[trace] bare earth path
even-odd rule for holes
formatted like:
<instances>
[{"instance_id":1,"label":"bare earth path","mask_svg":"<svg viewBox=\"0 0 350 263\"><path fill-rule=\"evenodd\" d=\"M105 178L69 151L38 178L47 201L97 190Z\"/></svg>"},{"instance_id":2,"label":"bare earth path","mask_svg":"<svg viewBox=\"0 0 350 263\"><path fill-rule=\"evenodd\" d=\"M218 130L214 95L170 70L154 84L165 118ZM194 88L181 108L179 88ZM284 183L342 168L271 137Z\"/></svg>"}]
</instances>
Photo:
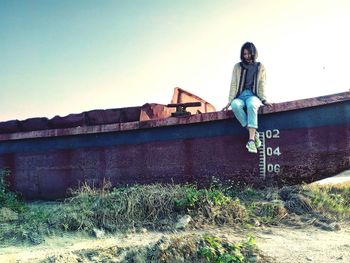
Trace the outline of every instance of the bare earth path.
<instances>
[{"instance_id":1,"label":"bare earth path","mask_svg":"<svg viewBox=\"0 0 350 263\"><path fill-rule=\"evenodd\" d=\"M339 231L327 231L318 229L314 227L310 227L301 229L284 228L278 227L280 228L270 228L265 231L258 231L256 234L258 247L266 253L266 254L275 258L277 262L295 263L296 262L316 262L320 263L337 262L350 262L350 228L342 229Z\"/></svg>"},{"instance_id":2,"label":"bare earth path","mask_svg":"<svg viewBox=\"0 0 350 263\"><path fill-rule=\"evenodd\" d=\"M118 235L110 236L99 239L89 237L85 235L66 235L59 237L46 238L44 243L36 246L17 246L2 248L0 246L0 262L38 262L50 256L64 255L61 262L77 262L75 261L69 261L72 252L84 249L93 249L113 247L123 248L138 247L146 246L154 243L164 236L172 236L185 235L194 233L209 232L218 236L226 236L229 240L234 241L242 240L247 232L252 233L256 238L258 247L267 255L275 259L273 262L315 262L319 263L324 262L350 262L350 227L342 226L339 231L329 231L321 230L314 227L309 226L302 228L278 227L259 228L249 231L236 230L231 228L213 228L202 231L185 231L174 233L149 232L141 234Z\"/></svg>"}]
</instances>

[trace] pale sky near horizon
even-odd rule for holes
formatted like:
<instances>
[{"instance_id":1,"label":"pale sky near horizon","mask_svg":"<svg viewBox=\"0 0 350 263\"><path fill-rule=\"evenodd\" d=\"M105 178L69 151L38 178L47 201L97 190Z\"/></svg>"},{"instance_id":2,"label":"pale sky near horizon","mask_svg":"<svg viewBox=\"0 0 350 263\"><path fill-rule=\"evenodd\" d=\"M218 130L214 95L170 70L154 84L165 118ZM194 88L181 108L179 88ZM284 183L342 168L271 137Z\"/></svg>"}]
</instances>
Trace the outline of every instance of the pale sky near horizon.
<instances>
[{"instance_id":1,"label":"pale sky near horizon","mask_svg":"<svg viewBox=\"0 0 350 263\"><path fill-rule=\"evenodd\" d=\"M0 0L0 121L38 117L51 117L90 110L136 106L140 106L147 102L166 104L170 102L174 87L180 87L193 93L213 104L219 111L226 105L233 65L239 61L240 48L244 42L251 41L258 47L259 59L267 69L267 93L270 102L280 102L346 91L350 89L349 67L350 55L348 50L350 46L350 0L287 0L283 1L271 0L109 0Z\"/></svg>"}]
</instances>

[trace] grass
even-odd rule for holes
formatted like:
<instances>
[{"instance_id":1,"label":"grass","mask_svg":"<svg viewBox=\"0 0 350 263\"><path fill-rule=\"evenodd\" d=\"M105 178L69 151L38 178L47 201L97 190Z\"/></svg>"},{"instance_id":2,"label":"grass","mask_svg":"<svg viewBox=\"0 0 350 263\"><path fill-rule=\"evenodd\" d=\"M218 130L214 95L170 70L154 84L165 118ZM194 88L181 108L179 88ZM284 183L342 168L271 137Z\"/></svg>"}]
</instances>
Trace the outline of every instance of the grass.
<instances>
[{"instance_id":1,"label":"grass","mask_svg":"<svg viewBox=\"0 0 350 263\"><path fill-rule=\"evenodd\" d=\"M20 212L24 210L25 208L24 204L20 197L16 193L12 192L9 190L8 179L10 175L10 170L8 169L0 169L0 208L5 207L15 211Z\"/></svg>"},{"instance_id":2,"label":"grass","mask_svg":"<svg viewBox=\"0 0 350 263\"><path fill-rule=\"evenodd\" d=\"M194 185L163 185L159 184L113 188L107 182L99 189L84 185L63 202L24 204L17 195L9 191L3 179L0 185L0 244L5 246L21 242L36 244L43 242L46 235L68 231L84 231L92 234L96 228L111 233L145 228L153 230L173 230L177 220L184 215L190 215L192 219L189 228L202 228L208 225L221 226L226 225L244 227L264 225L277 225L294 216L300 216L307 215L316 217L320 215L331 220L350 220L350 186L337 187L293 186L277 188L256 189L248 186L240 187L229 184L216 184L211 187L200 189Z\"/></svg>"},{"instance_id":3,"label":"grass","mask_svg":"<svg viewBox=\"0 0 350 263\"><path fill-rule=\"evenodd\" d=\"M101 228L112 232L129 228L140 227L144 227L155 228L163 222L172 221L176 215L174 199L175 201L183 192L180 186L169 187L165 190L161 185L134 186L122 188L116 188L110 189L110 185L106 185L101 189L95 189L85 185L79 191L74 193L74 197L66 200L64 204L57 210L58 220L64 224L67 230L85 230L90 231L94 228Z\"/></svg>"},{"instance_id":4,"label":"grass","mask_svg":"<svg viewBox=\"0 0 350 263\"><path fill-rule=\"evenodd\" d=\"M49 222L55 217L55 205L51 204L47 205L39 204L26 204L24 209L20 212L15 214L16 216L12 218L6 217L2 214L3 208L0 211L0 244L4 246L11 245L23 242L28 242L32 244L39 244L43 242L45 236L50 235L58 231L58 229Z\"/></svg>"},{"instance_id":5,"label":"grass","mask_svg":"<svg viewBox=\"0 0 350 263\"><path fill-rule=\"evenodd\" d=\"M343 185L345 186L304 186L303 188L306 193L309 197L315 210L323 214L334 217L338 219L350 219L350 186Z\"/></svg>"},{"instance_id":6,"label":"grass","mask_svg":"<svg viewBox=\"0 0 350 263\"><path fill-rule=\"evenodd\" d=\"M182 215L189 214L193 217L201 217L209 222L219 222L223 223L243 220L246 215L244 207L240 204L239 200L234 200L223 193L215 189L197 189L196 187L189 185L182 186L178 185L165 185L155 184L141 186L137 185L129 187L112 189L107 185L101 189L94 189L86 185L78 191L74 193L74 197L66 200L64 204L56 211L56 220L67 230L80 230L91 231L95 228L100 228L111 232L134 228L144 228L166 230L171 229L177 218Z\"/></svg>"}]
</instances>

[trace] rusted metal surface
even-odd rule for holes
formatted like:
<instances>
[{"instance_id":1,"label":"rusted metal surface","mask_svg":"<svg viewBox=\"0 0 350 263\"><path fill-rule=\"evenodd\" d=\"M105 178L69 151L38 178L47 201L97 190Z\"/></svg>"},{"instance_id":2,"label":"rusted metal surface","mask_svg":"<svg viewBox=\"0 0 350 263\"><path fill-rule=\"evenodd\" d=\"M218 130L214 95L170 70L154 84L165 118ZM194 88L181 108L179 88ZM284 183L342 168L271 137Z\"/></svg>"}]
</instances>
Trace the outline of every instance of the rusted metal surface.
<instances>
[{"instance_id":1,"label":"rusted metal surface","mask_svg":"<svg viewBox=\"0 0 350 263\"><path fill-rule=\"evenodd\" d=\"M11 186L28 199L52 199L64 197L68 188L74 188L84 181L97 185L105 179L109 180L115 185L161 182L171 183L198 182L202 184L209 183L213 177L261 185L278 183L289 184L314 181L350 168L350 92L306 100L302 100L304 107L300 101L277 104L272 108L261 110L259 131L265 144L258 154L248 153L245 148L247 133L233 117L231 112L214 112L179 118L172 117L164 119L77 127L71 128L0 134L0 169L11 169Z\"/></svg>"},{"instance_id":2,"label":"rusted metal surface","mask_svg":"<svg viewBox=\"0 0 350 263\"><path fill-rule=\"evenodd\" d=\"M153 120L162 119L170 117L173 112L175 112L175 109L167 107L167 106L161 104L151 103L145 103L141 108L140 117L140 121L146 121Z\"/></svg>"},{"instance_id":3,"label":"rusted metal surface","mask_svg":"<svg viewBox=\"0 0 350 263\"><path fill-rule=\"evenodd\" d=\"M350 93L349 91L347 92L339 93L326 96L323 96L312 98L298 100L274 104L273 107L261 107L259 113L272 113L278 111L278 112L296 110L306 108L332 104L350 100Z\"/></svg>"},{"instance_id":4,"label":"rusted metal surface","mask_svg":"<svg viewBox=\"0 0 350 263\"><path fill-rule=\"evenodd\" d=\"M215 107L208 102L189 92L179 88L175 88L172 99L170 104L166 105L159 104L153 103L147 103L142 106L140 116L140 121L156 120L163 119L170 117L175 113L175 109L173 109L170 105L198 102L202 104L193 106L193 108L188 109L188 113L193 114L215 112Z\"/></svg>"},{"instance_id":5,"label":"rusted metal surface","mask_svg":"<svg viewBox=\"0 0 350 263\"><path fill-rule=\"evenodd\" d=\"M186 110L189 107L199 107L203 104L200 102L188 102L186 103L180 103L172 104L168 104L167 107L175 107L176 109L177 110L170 115L173 117L177 117L190 116L191 114L192 113Z\"/></svg>"},{"instance_id":6,"label":"rusted metal surface","mask_svg":"<svg viewBox=\"0 0 350 263\"><path fill-rule=\"evenodd\" d=\"M8 121L0 122L0 133L15 133L20 131L19 127L20 123L18 120L12 120Z\"/></svg>"},{"instance_id":7,"label":"rusted metal surface","mask_svg":"<svg viewBox=\"0 0 350 263\"><path fill-rule=\"evenodd\" d=\"M49 124L49 120L46 118L31 118L20 122L19 126L21 131L25 131L40 130L46 130L50 128Z\"/></svg>"},{"instance_id":8,"label":"rusted metal surface","mask_svg":"<svg viewBox=\"0 0 350 263\"><path fill-rule=\"evenodd\" d=\"M132 122L139 121L140 115L141 107L128 107L124 108L101 110L96 110L74 114L70 114L66 116L56 116L50 119L39 117L26 119L21 121L15 120L0 122L0 134L4 134L25 132L29 132L41 130L64 129L90 126L110 124Z\"/></svg>"},{"instance_id":9,"label":"rusted metal surface","mask_svg":"<svg viewBox=\"0 0 350 263\"><path fill-rule=\"evenodd\" d=\"M70 114L66 116L55 116L50 119L40 117L27 119L21 121L15 120L0 122L0 134L4 134L36 131L41 130L62 129L111 124L144 121L162 119L170 117L176 110L161 104L152 103L152 104L147 103L140 107L133 107L110 109L102 110L104 109L95 110L74 114ZM179 88L175 88L172 103L176 103L199 102L202 103L188 111L192 114L212 112L216 109L209 103L195 95L189 92ZM129 124L124 125L129 127Z\"/></svg>"},{"instance_id":10,"label":"rusted metal surface","mask_svg":"<svg viewBox=\"0 0 350 263\"><path fill-rule=\"evenodd\" d=\"M197 102L201 102L201 106L190 108L189 111L193 114L202 113L213 112L217 111L213 105L199 97L187 91L177 87L177 88L174 89L173 98L172 96L171 104L185 103L197 101Z\"/></svg>"}]
</instances>

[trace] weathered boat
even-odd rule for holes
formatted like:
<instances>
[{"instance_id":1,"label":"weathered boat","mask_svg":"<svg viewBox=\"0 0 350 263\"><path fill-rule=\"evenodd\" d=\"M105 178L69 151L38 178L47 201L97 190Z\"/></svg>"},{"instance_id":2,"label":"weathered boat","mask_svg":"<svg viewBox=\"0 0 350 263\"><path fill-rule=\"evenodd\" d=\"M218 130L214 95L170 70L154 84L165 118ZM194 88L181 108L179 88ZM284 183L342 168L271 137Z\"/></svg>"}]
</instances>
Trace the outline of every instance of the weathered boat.
<instances>
[{"instance_id":1,"label":"weathered boat","mask_svg":"<svg viewBox=\"0 0 350 263\"><path fill-rule=\"evenodd\" d=\"M68 188L75 188L84 181L98 186L105 179L116 185L144 184L153 183L175 183L196 182L207 185L214 178L258 185L303 183L321 179L350 168L350 91L326 96L274 104L272 108L264 107L260 109L259 130L262 144L257 155L248 153L245 148L247 133L233 116L232 112L216 112L210 104L197 97L194 101L201 102L201 106L191 109L194 114L182 117L170 117L175 109L159 104L146 104L140 107L85 112L81 115L70 115L64 118L57 116L50 120L43 118L36 118L23 121L11 121L0 123L0 167L3 174L8 172L11 187L28 199L54 199L66 196ZM177 99L171 102L182 103L180 94L186 95L185 91L177 89ZM194 97L189 95L187 99L193 101Z\"/></svg>"}]
</instances>

